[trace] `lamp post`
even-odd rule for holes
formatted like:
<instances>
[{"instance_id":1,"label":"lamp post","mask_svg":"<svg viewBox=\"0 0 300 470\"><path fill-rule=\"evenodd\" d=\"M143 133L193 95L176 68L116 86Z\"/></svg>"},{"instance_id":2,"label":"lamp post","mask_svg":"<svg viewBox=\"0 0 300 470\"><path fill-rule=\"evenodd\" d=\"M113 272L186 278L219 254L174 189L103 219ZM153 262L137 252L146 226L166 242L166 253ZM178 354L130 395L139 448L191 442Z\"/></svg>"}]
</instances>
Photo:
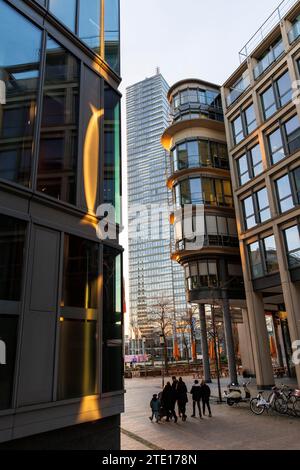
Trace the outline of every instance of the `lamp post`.
<instances>
[{"instance_id":1,"label":"lamp post","mask_svg":"<svg viewBox=\"0 0 300 470\"><path fill-rule=\"evenodd\" d=\"M160 335L160 344L162 348L162 388L164 388L165 382L164 360L164 356L165 340L164 335Z\"/></svg>"}]
</instances>

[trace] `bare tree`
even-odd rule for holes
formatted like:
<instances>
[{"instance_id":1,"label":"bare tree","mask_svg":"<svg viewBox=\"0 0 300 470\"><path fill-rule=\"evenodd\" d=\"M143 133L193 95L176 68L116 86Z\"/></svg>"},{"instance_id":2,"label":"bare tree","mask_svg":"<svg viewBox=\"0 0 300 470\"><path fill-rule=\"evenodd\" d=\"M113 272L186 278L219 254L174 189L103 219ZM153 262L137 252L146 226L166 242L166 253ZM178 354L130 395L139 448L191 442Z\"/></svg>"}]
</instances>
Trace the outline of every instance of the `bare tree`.
<instances>
[{"instance_id":1,"label":"bare tree","mask_svg":"<svg viewBox=\"0 0 300 470\"><path fill-rule=\"evenodd\" d=\"M190 338L191 351L191 355L192 359L195 359L193 352L193 344L195 344L196 338L195 332L196 326L198 320L197 313L197 306L191 306L187 311L182 314L179 321L179 330L181 333L182 338L182 342L185 348L188 362L189 364L190 351L188 338Z\"/></svg>"},{"instance_id":2,"label":"bare tree","mask_svg":"<svg viewBox=\"0 0 300 470\"><path fill-rule=\"evenodd\" d=\"M164 367L166 372L168 372L168 349L167 341L168 337L172 336L173 324L173 309L171 305L169 300L165 297L161 296L158 300L152 307L148 314L148 317L151 322L159 335L163 338L164 358Z\"/></svg>"}]
</instances>

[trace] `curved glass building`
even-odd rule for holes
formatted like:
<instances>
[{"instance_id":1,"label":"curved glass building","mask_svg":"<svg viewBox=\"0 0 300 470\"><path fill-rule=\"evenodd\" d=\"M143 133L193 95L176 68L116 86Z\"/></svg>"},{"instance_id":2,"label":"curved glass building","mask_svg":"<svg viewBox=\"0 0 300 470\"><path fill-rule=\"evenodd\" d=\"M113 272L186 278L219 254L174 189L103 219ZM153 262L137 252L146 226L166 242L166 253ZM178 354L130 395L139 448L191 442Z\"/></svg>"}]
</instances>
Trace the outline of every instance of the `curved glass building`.
<instances>
[{"instance_id":1,"label":"curved glass building","mask_svg":"<svg viewBox=\"0 0 300 470\"><path fill-rule=\"evenodd\" d=\"M233 198L220 89L217 85L194 79L187 79L179 82L172 86L168 94L171 110L171 124L164 132L161 141L171 160L171 168L167 183L173 195L174 212L171 218L175 233L174 237L175 241L172 251L172 259L181 264L185 272L187 302L199 305L202 330L202 345L206 379L210 378L207 348L207 339L205 317L213 307L217 319L224 323L226 346L231 382L237 381L233 323L242 323L241 307L245 304L245 297ZM205 309L205 305L210 305L211 309Z\"/></svg>"}]
</instances>

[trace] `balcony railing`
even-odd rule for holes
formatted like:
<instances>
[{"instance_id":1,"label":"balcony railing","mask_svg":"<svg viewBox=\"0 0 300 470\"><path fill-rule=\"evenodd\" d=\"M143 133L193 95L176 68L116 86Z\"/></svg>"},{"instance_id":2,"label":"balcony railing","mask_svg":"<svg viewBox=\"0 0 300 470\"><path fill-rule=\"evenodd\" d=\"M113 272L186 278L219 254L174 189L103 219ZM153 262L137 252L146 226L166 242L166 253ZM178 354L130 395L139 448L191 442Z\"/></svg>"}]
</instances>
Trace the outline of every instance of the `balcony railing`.
<instances>
[{"instance_id":1,"label":"balcony railing","mask_svg":"<svg viewBox=\"0 0 300 470\"><path fill-rule=\"evenodd\" d=\"M273 47L272 47L270 51L259 61L254 70L254 76L256 80L284 53L284 45L282 40L281 40Z\"/></svg>"},{"instance_id":2,"label":"balcony railing","mask_svg":"<svg viewBox=\"0 0 300 470\"><path fill-rule=\"evenodd\" d=\"M222 122L224 121L223 109L219 107L211 106L202 104L192 103L186 103L188 104L183 104L173 110L171 114L171 122L187 120L204 118L206 119L210 119Z\"/></svg>"},{"instance_id":3,"label":"balcony railing","mask_svg":"<svg viewBox=\"0 0 300 470\"><path fill-rule=\"evenodd\" d=\"M206 160L202 159L200 160L200 155L189 155L186 159L182 159L178 162L176 168L176 162L174 162L174 172L183 171L183 170L201 168L214 168L228 170L230 169L229 160L226 158L215 156L211 157Z\"/></svg>"},{"instance_id":4,"label":"balcony railing","mask_svg":"<svg viewBox=\"0 0 300 470\"><path fill-rule=\"evenodd\" d=\"M206 235L201 237L197 237L193 240L188 240L186 239L175 242L175 247L173 247L173 251L175 248L175 253L183 251L188 251L192 249L197 249L198 245L200 250L205 247L216 246L220 247L224 247L239 248L239 242L238 237L231 236L227 235Z\"/></svg>"},{"instance_id":5,"label":"balcony railing","mask_svg":"<svg viewBox=\"0 0 300 470\"><path fill-rule=\"evenodd\" d=\"M253 51L259 46L269 34L280 22L292 8L299 0L283 0L279 5L263 24L242 49L239 54L241 63L250 56Z\"/></svg>"},{"instance_id":6,"label":"balcony railing","mask_svg":"<svg viewBox=\"0 0 300 470\"><path fill-rule=\"evenodd\" d=\"M226 99L226 103L228 107L232 105L250 86L250 77L251 76L247 75L239 81L236 85L231 88L231 90Z\"/></svg>"},{"instance_id":7,"label":"balcony railing","mask_svg":"<svg viewBox=\"0 0 300 470\"><path fill-rule=\"evenodd\" d=\"M300 34L300 20L297 20L293 25L289 31L288 33L289 43L292 44L299 38Z\"/></svg>"},{"instance_id":8,"label":"balcony railing","mask_svg":"<svg viewBox=\"0 0 300 470\"><path fill-rule=\"evenodd\" d=\"M227 207L232 208L234 207L233 200L233 196L225 196L222 194L218 194L216 195L212 194L208 195L204 193L200 192L193 192L192 197L186 197L182 196L181 201L181 205L179 202L179 207L186 205L209 205L217 207Z\"/></svg>"}]
</instances>

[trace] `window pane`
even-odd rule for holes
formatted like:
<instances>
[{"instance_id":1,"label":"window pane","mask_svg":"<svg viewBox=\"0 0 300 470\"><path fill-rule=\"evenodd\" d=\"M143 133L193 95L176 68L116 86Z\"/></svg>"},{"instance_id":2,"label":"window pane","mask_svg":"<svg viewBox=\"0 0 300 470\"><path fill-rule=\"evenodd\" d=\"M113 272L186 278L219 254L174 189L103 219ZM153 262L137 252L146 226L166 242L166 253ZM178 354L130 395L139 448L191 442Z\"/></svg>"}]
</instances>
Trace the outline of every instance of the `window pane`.
<instances>
[{"instance_id":1,"label":"window pane","mask_svg":"<svg viewBox=\"0 0 300 470\"><path fill-rule=\"evenodd\" d=\"M293 208L294 206L291 187L290 184L289 176L287 175L276 181L279 203L281 212L284 212Z\"/></svg>"},{"instance_id":2,"label":"window pane","mask_svg":"<svg viewBox=\"0 0 300 470\"><path fill-rule=\"evenodd\" d=\"M200 160L200 164L204 166L209 166L211 163L209 148L209 144L208 141L201 141L203 140L199 141L199 150Z\"/></svg>"},{"instance_id":3,"label":"window pane","mask_svg":"<svg viewBox=\"0 0 300 470\"><path fill-rule=\"evenodd\" d=\"M255 113L254 108L254 106L252 105L246 109L245 112L245 116L247 129L247 133L249 134L257 128Z\"/></svg>"},{"instance_id":4,"label":"window pane","mask_svg":"<svg viewBox=\"0 0 300 470\"><path fill-rule=\"evenodd\" d=\"M299 167L293 171L293 175L295 184L296 194L296 199L299 205L300 201L300 167Z\"/></svg>"},{"instance_id":5,"label":"window pane","mask_svg":"<svg viewBox=\"0 0 300 470\"><path fill-rule=\"evenodd\" d=\"M263 171L262 157L261 152L260 145L258 144L250 150L250 154L252 163L252 167L253 175L256 176L262 173Z\"/></svg>"},{"instance_id":6,"label":"window pane","mask_svg":"<svg viewBox=\"0 0 300 470\"><path fill-rule=\"evenodd\" d=\"M237 144L243 140L244 138L244 133L243 129L241 116L238 117L238 118L233 121L232 125L233 129L233 133L234 139L235 144Z\"/></svg>"},{"instance_id":7,"label":"window pane","mask_svg":"<svg viewBox=\"0 0 300 470\"><path fill-rule=\"evenodd\" d=\"M278 92L281 106L283 106L288 102L291 100L292 96L291 84L290 77L288 72L285 73L285 74L278 79L276 83L277 83Z\"/></svg>"},{"instance_id":8,"label":"window pane","mask_svg":"<svg viewBox=\"0 0 300 470\"><path fill-rule=\"evenodd\" d=\"M64 279L62 297L62 304L66 307L75 307L87 309L97 309L99 304L98 293L99 271L99 245L84 239L75 236L65 235L64 260Z\"/></svg>"},{"instance_id":9,"label":"window pane","mask_svg":"<svg viewBox=\"0 0 300 470\"><path fill-rule=\"evenodd\" d=\"M0 0L0 16L1 20L0 37L0 84L1 88L0 111L0 177L26 186L31 184L31 163L36 111L41 49L41 31L5 2Z\"/></svg>"},{"instance_id":10,"label":"window pane","mask_svg":"<svg viewBox=\"0 0 300 470\"><path fill-rule=\"evenodd\" d=\"M179 170L187 168L188 157L187 148L187 144L185 143L178 145L177 151L178 157L178 168Z\"/></svg>"},{"instance_id":11,"label":"window pane","mask_svg":"<svg viewBox=\"0 0 300 470\"><path fill-rule=\"evenodd\" d=\"M292 153L299 149L300 147L300 125L299 121L298 116L296 116L291 119L285 123L285 128L287 137L289 152Z\"/></svg>"},{"instance_id":12,"label":"window pane","mask_svg":"<svg viewBox=\"0 0 300 470\"><path fill-rule=\"evenodd\" d=\"M190 180L190 187L191 201L193 204L202 203L202 199L201 182L200 178L194 178Z\"/></svg>"},{"instance_id":13,"label":"window pane","mask_svg":"<svg viewBox=\"0 0 300 470\"><path fill-rule=\"evenodd\" d=\"M260 222L263 222L269 219L270 219L271 215L269 208L268 193L266 188L263 189L256 193L257 195L258 206L260 213Z\"/></svg>"},{"instance_id":14,"label":"window pane","mask_svg":"<svg viewBox=\"0 0 300 470\"><path fill-rule=\"evenodd\" d=\"M13 387L15 363L16 348L17 342L17 333L18 317L11 316L0 315L0 341L3 346L4 344L5 364L0 364L0 410L9 409L11 406Z\"/></svg>"},{"instance_id":15,"label":"window pane","mask_svg":"<svg viewBox=\"0 0 300 470\"><path fill-rule=\"evenodd\" d=\"M104 202L112 204L115 207L116 223L121 224L121 170L120 123L120 98L118 94L107 85L105 85L105 101L104 124Z\"/></svg>"},{"instance_id":16,"label":"window pane","mask_svg":"<svg viewBox=\"0 0 300 470\"><path fill-rule=\"evenodd\" d=\"M104 393L123 389L123 362L122 339L122 326L123 322L122 307L122 286L121 263L121 254L114 249L108 247L104 247L103 270L103 277L104 281L103 288L103 391Z\"/></svg>"},{"instance_id":17,"label":"window pane","mask_svg":"<svg viewBox=\"0 0 300 470\"><path fill-rule=\"evenodd\" d=\"M52 39L48 38L47 43L46 62L41 132L37 186L38 190L57 199L76 204L77 143L78 136L79 86L79 63L74 57Z\"/></svg>"},{"instance_id":18,"label":"window pane","mask_svg":"<svg viewBox=\"0 0 300 470\"><path fill-rule=\"evenodd\" d=\"M250 177L248 167L247 157L248 156L244 155L242 157L238 159L238 169L239 173L240 183L242 185L246 183L250 180Z\"/></svg>"},{"instance_id":19,"label":"window pane","mask_svg":"<svg viewBox=\"0 0 300 470\"><path fill-rule=\"evenodd\" d=\"M300 264L300 238L299 233L298 226L295 226L288 229L284 232L285 234L287 246L288 254L288 259L290 267L292 267Z\"/></svg>"},{"instance_id":20,"label":"window pane","mask_svg":"<svg viewBox=\"0 0 300 470\"><path fill-rule=\"evenodd\" d=\"M274 236L269 236L271 237L266 238L263 240L265 252L267 271L269 273L273 273L278 271L279 267L277 257L276 245Z\"/></svg>"},{"instance_id":21,"label":"window pane","mask_svg":"<svg viewBox=\"0 0 300 470\"><path fill-rule=\"evenodd\" d=\"M23 222L13 218L2 215L0 217L0 300L15 301L20 301L21 296L22 274L26 224Z\"/></svg>"},{"instance_id":22,"label":"window pane","mask_svg":"<svg viewBox=\"0 0 300 470\"><path fill-rule=\"evenodd\" d=\"M275 97L272 85L270 88L269 88L261 95L262 103L264 114L265 119L267 119L273 115L276 111L276 106Z\"/></svg>"},{"instance_id":23,"label":"window pane","mask_svg":"<svg viewBox=\"0 0 300 470\"><path fill-rule=\"evenodd\" d=\"M60 340L59 363L58 392L58 399L61 400L97 394L96 393L96 380L97 334L97 322L84 320L72 320L64 318L60 323Z\"/></svg>"},{"instance_id":24,"label":"window pane","mask_svg":"<svg viewBox=\"0 0 300 470\"><path fill-rule=\"evenodd\" d=\"M49 7L50 11L62 22L72 31L75 32L76 7L76 0L50 0Z\"/></svg>"},{"instance_id":25,"label":"window pane","mask_svg":"<svg viewBox=\"0 0 300 470\"><path fill-rule=\"evenodd\" d=\"M115 72L119 73L120 69L120 50L119 17L119 0L105 0L105 21L105 59Z\"/></svg>"},{"instance_id":26,"label":"window pane","mask_svg":"<svg viewBox=\"0 0 300 470\"><path fill-rule=\"evenodd\" d=\"M218 234L217 223L217 221L216 216L206 216L206 220L207 234L211 234L214 235Z\"/></svg>"},{"instance_id":27,"label":"window pane","mask_svg":"<svg viewBox=\"0 0 300 470\"><path fill-rule=\"evenodd\" d=\"M198 167L199 165L199 150L198 141L190 141L187 143L188 159L188 166L189 168Z\"/></svg>"},{"instance_id":28,"label":"window pane","mask_svg":"<svg viewBox=\"0 0 300 470\"><path fill-rule=\"evenodd\" d=\"M227 221L225 217L217 217L218 225L218 231L220 235L228 235Z\"/></svg>"},{"instance_id":29,"label":"window pane","mask_svg":"<svg viewBox=\"0 0 300 470\"><path fill-rule=\"evenodd\" d=\"M101 20L101 2L98 0L79 0L79 37L92 49L97 53L100 54Z\"/></svg>"},{"instance_id":30,"label":"window pane","mask_svg":"<svg viewBox=\"0 0 300 470\"><path fill-rule=\"evenodd\" d=\"M269 146L273 164L277 163L285 157L285 152L283 146L282 138L280 129L277 129L276 131L269 135L268 139L269 141Z\"/></svg>"},{"instance_id":31,"label":"window pane","mask_svg":"<svg viewBox=\"0 0 300 470\"><path fill-rule=\"evenodd\" d=\"M254 206L252 196L250 196L243 201L245 217L245 223L246 229L249 229L255 226L256 224L254 209Z\"/></svg>"},{"instance_id":32,"label":"window pane","mask_svg":"<svg viewBox=\"0 0 300 470\"><path fill-rule=\"evenodd\" d=\"M256 278L263 277L264 273L262 261L260 251L260 247L258 242L255 242L249 246L249 251L250 263L251 265L253 278Z\"/></svg>"}]
</instances>

